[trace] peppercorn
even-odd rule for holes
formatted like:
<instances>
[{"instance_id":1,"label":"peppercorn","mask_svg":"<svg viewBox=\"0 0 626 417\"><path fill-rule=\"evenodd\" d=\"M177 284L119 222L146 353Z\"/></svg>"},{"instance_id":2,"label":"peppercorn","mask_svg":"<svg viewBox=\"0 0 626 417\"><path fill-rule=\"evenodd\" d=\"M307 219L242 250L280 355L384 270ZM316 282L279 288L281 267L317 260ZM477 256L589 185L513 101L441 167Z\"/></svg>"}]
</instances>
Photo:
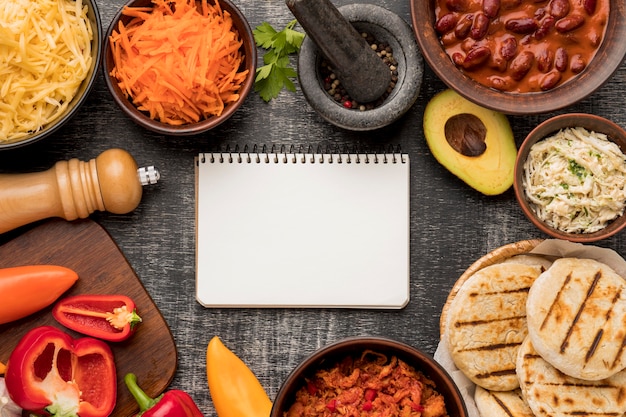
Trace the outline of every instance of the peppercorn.
<instances>
[{"instance_id":1,"label":"peppercorn","mask_svg":"<svg viewBox=\"0 0 626 417\"><path fill-rule=\"evenodd\" d=\"M364 111L373 109L381 106L394 89L398 80L397 61L393 55L393 49L388 43L379 41L371 35L367 33L362 33L363 38L367 41L370 46L378 55L389 68L391 72L391 81L386 91L381 97L374 101L369 103L359 103L351 98L341 84L330 64L324 58L321 62L319 72L323 81L324 89L330 97L347 109L355 109L359 111Z\"/></svg>"}]
</instances>

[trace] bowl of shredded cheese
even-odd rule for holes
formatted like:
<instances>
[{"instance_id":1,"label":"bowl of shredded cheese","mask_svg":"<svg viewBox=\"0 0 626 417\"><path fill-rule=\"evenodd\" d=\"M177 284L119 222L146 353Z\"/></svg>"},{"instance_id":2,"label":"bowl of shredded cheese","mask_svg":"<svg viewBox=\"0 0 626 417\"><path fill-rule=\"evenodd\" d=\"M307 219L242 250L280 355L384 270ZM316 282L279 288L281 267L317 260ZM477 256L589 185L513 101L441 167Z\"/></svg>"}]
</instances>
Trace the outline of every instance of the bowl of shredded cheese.
<instances>
[{"instance_id":1,"label":"bowl of shredded cheese","mask_svg":"<svg viewBox=\"0 0 626 417\"><path fill-rule=\"evenodd\" d=\"M545 121L531 131L520 147L516 161L514 186L516 197L525 215L543 232L553 237L581 243L596 241L610 237L626 227L626 154L626 131L613 122L599 116L581 113L571 113L556 116Z\"/></svg>"},{"instance_id":2,"label":"bowl of shredded cheese","mask_svg":"<svg viewBox=\"0 0 626 417\"><path fill-rule=\"evenodd\" d=\"M243 102L253 86L256 68L257 52L252 30L243 13L230 0L130 0L121 8L108 29L104 45L104 63L105 81L114 99L124 113L141 126L156 133L178 136L198 134L214 128L230 118Z\"/></svg>"},{"instance_id":3,"label":"bowl of shredded cheese","mask_svg":"<svg viewBox=\"0 0 626 417\"><path fill-rule=\"evenodd\" d=\"M0 2L0 24L2 40L0 74L0 150L6 150L30 144L54 133L66 122L75 115L78 109L87 98L98 72L101 54L101 23L98 10L94 0L12 0Z\"/></svg>"}]
</instances>

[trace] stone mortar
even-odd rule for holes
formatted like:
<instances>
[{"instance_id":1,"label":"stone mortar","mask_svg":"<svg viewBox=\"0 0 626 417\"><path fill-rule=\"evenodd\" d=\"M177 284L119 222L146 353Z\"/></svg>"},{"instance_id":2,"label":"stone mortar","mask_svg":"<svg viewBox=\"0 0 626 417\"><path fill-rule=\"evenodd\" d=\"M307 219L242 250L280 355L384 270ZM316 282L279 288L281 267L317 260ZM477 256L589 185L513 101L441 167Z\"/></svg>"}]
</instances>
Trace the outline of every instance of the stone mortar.
<instances>
[{"instance_id":1,"label":"stone mortar","mask_svg":"<svg viewBox=\"0 0 626 417\"><path fill-rule=\"evenodd\" d=\"M346 130L363 131L378 129L393 123L407 112L415 102L419 94L424 71L423 59L411 27L401 18L393 12L379 6L370 4L349 4L338 8L342 15L360 32L367 32L380 41L388 42L398 63L398 80L394 89L381 106L370 110L361 111L354 109L348 109L328 95L324 88L324 84L319 73L320 62L323 58L317 46L309 37L305 38L298 56L298 79L304 95L309 104L327 121Z\"/></svg>"}]
</instances>

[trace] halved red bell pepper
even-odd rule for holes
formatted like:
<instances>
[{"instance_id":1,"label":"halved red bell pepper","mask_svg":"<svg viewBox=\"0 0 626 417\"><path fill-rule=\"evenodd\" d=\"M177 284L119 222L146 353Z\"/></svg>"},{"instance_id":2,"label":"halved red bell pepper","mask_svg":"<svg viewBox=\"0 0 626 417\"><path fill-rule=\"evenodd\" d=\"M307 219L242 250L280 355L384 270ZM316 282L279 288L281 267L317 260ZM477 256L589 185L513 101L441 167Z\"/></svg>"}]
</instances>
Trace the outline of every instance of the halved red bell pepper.
<instances>
[{"instance_id":1,"label":"halved red bell pepper","mask_svg":"<svg viewBox=\"0 0 626 417\"><path fill-rule=\"evenodd\" d=\"M137 314L135 304L132 299L124 295L95 295L83 294L64 298L56 303L52 312L54 318L61 324L68 328L83 334L109 341L116 342L128 339L134 332L138 323L142 321L141 317Z\"/></svg>"},{"instance_id":2,"label":"halved red bell pepper","mask_svg":"<svg viewBox=\"0 0 626 417\"><path fill-rule=\"evenodd\" d=\"M203 415L189 394L180 390L170 390L154 399L150 397L138 386L136 376L131 373L125 375L124 381L128 389L135 399L140 407L140 412L134 417L203 417Z\"/></svg>"},{"instance_id":3,"label":"halved red bell pepper","mask_svg":"<svg viewBox=\"0 0 626 417\"><path fill-rule=\"evenodd\" d=\"M31 330L24 335L10 355L5 375L6 388L12 400L21 408L32 412L60 417L105 417L110 415L115 406L117 390L116 371L113 353L107 344L100 340L87 337L74 339L68 334L52 326L40 326Z\"/></svg>"}]
</instances>

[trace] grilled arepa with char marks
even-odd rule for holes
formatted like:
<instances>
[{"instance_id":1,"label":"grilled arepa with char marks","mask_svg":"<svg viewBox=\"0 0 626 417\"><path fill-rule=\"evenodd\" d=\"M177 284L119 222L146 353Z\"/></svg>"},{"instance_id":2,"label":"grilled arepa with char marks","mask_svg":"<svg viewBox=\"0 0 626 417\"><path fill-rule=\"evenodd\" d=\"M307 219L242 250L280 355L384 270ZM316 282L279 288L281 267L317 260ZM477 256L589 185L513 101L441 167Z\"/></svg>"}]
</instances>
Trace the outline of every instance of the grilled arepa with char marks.
<instances>
[{"instance_id":1,"label":"grilled arepa with char marks","mask_svg":"<svg viewBox=\"0 0 626 417\"><path fill-rule=\"evenodd\" d=\"M623 369L626 365L626 281L607 265L591 259L561 258L555 261L549 269L538 277L529 292L527 302L528 331L535 349L545 360L565 374L577 378L588 380L599 380L607 378Z\"/></svg>"},{"instance_id":2,"label":"grilled arepa with char marks","mask_svg":"<svg viewBox=\"0 0 626 417\"><path fill-rule=\"evenodd\" d=\"M479 412L482 417L535 417L533 413L522 394L520 388L510 391L495 391L487 390L477 385L474 395L475 404Z\"/></svg>"},{"instance_id":3,"label":"grilled arepa with char marks","mask_svg":"<svg viewBox=\"0 0 626 417\"><path fill-rule=\"evenodd\" d=\"M522 393L526 401L536 417L563 417L582 416L605 417L621 417L626 411L626 371L621 371L606 379L593 381L574 378L561 372L540 356L533 346L531 339L528 336L520 348L516 367Z\"/></svg>"},{"instance_id":4,"label":"grilled arepa with char marks","mask_svg":"<svg viewBox=\"0 0 626 417\"><path fill-rule=\"evenodd\" d=\"M542 266L512 263L493 264L479 270L467 279L449 305L446 328L448 349L455 364L474 383L486 389L498 391L507 391L515 389L519 386L515 369L518 348L527 335L526 316L526 299L530 287L543 270Z\"/></svg>"}]
</instances>

